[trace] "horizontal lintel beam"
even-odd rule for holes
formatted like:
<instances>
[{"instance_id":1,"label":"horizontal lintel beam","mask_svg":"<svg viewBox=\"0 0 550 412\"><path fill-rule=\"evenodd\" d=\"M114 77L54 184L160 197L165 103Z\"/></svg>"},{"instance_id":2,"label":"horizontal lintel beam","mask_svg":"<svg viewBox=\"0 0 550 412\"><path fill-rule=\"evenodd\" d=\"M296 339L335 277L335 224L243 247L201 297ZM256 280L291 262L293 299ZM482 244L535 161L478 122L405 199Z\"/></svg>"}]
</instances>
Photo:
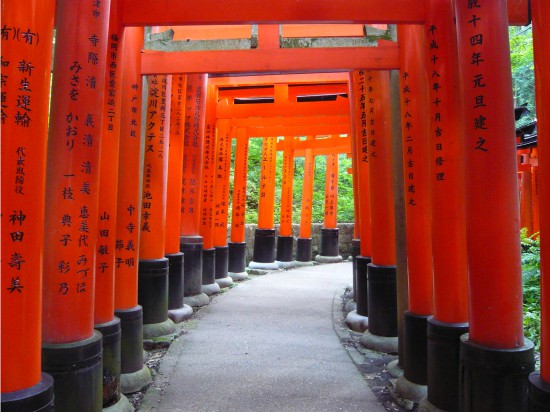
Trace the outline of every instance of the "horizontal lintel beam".
<instances>
[{"instance_id":1,"label":"horizontal lintel beam","mask_svg":"<svg viewBox=\"0 0 550 412\"><path fill-rule=\"evenodd\" d=\"M338 115L349 115L350 109L349 99L343 98L339 98L335 101L323 102L303 102L299 103L295 102L271 103L259 104L241 104L235 105L224 102L217 103L216 116L219 119L247 118L252 117L262 117L266 118L295 116L315 116Z\"/></svg>"},{"instance_id":2,"label":"horizontal lintel beam","mask_svg":"<svg viewBox=\"0 0 550 412\"><path fill-rule=\"evenodd\" d=\"M247 135L251 137L287 136L304 136L314 134L314 135L331 134L345 134L350 133L350 124L338 124L336 125L311 125L305 126L301 125L291 126L278 126L256 127L247 127ZM282 146L279 146L280 142L279 142L276 150L282 150Z\"/></svg>"},{"instance_id":3,"label":"horizontal lintel beam","mask_svg":"<svg viewBox=\"0 0 550 412\"><path fill-rule=\"evenodd\" d=\"M239 128L244 127L292 126L324 125L345 124L350 124L350 119L349 114L343 114L341 115L315 116L303 117L266 117L268 118L258 117L238 118L230 120L230 126Z\"/></svg>"},{"instance_id":4,"label":"horizontal lintel beam","mask_svg":"<svg viewBox=\"0 0 550 412\"><path fill-rule=\"evenodd\" d=\"M425 19L426 0L387 0L381 5L379 0L347 0L345 4L331 0L277 0L268 3L256 0L223 1L217 0L154 0L140 1L137 5L135 0L122 0L122 23L127 26L210 25L263 24L300 23L308 24L315 23L365 24L372 23L423 23Z\"/></svg>"},{"instance_id":5,"label":"horizontal lintel beam","mask_svg":"<svg viewBox=\"0 0 550 412\"><path fill-rule=\"evenodd\" d=\"M336 48L261 49L173 52L146 52L142 54L142 74L206 73L255 73L312 72L347 71L357 69L377 69L384 70L399 69L399 51L397 47L344 47Z\"/></svg>"}]
</instances>

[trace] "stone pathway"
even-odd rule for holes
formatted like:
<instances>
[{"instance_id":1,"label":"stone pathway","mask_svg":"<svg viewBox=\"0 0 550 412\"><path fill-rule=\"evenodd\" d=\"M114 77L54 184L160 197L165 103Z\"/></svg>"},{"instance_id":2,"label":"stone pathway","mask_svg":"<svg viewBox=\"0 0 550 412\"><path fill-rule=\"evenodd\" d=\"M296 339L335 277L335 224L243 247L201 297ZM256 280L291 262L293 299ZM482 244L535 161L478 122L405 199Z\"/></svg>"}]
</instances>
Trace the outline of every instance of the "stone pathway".
<instances>
[{"instance_id":1,"label":"stone pathway","mask_svg":"<svg viewBox=\"0 0 550 412\"><path fill-rule=\"evenodd\" d=\"M351 282L351 263L324 265L271 273L240 284L212 301L210 305L201 309L195 318L184 326L187 332L173 342L163 360L154 384L148 390L138 410L145 411L240 411L317 411L365 411L372 412L385 411L348 355L334 329L333 311L345 286Z\"/></svg>"}]
</instances>

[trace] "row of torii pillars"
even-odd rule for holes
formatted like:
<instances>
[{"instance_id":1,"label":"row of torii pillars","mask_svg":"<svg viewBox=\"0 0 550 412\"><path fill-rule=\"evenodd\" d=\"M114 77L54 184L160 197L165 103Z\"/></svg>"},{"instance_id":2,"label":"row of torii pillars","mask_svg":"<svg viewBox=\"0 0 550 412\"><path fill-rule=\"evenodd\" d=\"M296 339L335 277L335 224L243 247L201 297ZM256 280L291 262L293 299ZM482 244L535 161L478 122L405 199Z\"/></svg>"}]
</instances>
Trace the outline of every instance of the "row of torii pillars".
<instances>
[{"instance_id":1,"label":"row of torii pillars","mask_svg":"<svg viewBox=\"0 0 550 412\"><path fill-rule=\"evenodd\" d=\"M53 2L37 2L31 27L26 11L12 4L4 10L6 25L3 29L3 132L18 138L2 138L3 190L11 190L10 196L3 196L2 408L34 410L51 404L52 378L41 372L40 365L56 376L56 408L100 410L102 346L117 339L116 314L134 336L128 338L139 343L141 315L144 323L169 326L164 313L146 320L138 304L136 256L139 256L141 278L162 278L168 272L168 255L175 255L176 265L182 250L193 261L192 255L199 252L201 216L190 202L201 169L199 141L213 139L215 126L209 123L204 74L192 88L189 75L185 94L190 114L175 115L175 122L184 122L182 181L189 183L189 191L171 199L163 182L170 181L167 113L169 105L183 110L182 93L179 100L169 101L170 82L184 82L183 76L150 76L142 130L145 140L143 181L139 182L141 72L138 63L143 33L117 24L116 7L108 11L108 1L80 6L80 1L59 6L57 17L57 48L68 53L55 53L49 139L46 152ZM420 351L410 327L426 328L427 315L432 336L455 341L469 327L469 336L462 336L461 407L464 410L525 410L528 374L534 368L532 345L524 341L521 323L521 276L517 248L517 195L514 145L496 144L496 136L513 136L513 123L505 113L511 108L511 96L502 84L509 84L503 2L478 1L457 5L458 56L455 53L450 2L434 2L429 26L401 28L401 120L389 115L390 77L379 71L358 71L353 75L355 177L358 189L360 255L356 288L359 314L367 309L371 335L386 335L383 331L398 320L387 318L388 312L371 310L383 295L386 280L400 275L396 271L391 151L387 139L390 122L403 126L407 213L408 279L409 311L406 313L404 347ZM533 2L539 129L541 136L546 129L545 68L549 59L541 43L545 33L542 18L549 16L544 2ZM546 410L548 403L547 309L543 282L541 372L530 376L531 410ZM430 106L430 150L435 183L427 183L421 155L428 151L416 134L429 122L420 112ZM125 349L131 362L121 368L140 374L144 370L140 343ZM116 278L104 259L110 253L106 241L116 231ZM420 384L415 368L406 363L417 361L419 352L404 357L405 378ZM465 102L464 136L470 136L462 153L459 119L454 115ZM180 234L162 215L181 208ZM445 368L432 358L434 389ZM542 183L544 179L546 147L541 137L539 150ZM416 212L431 199L431 239L426 214ZM368 295L361 294L365 266L369 271ZM415 51L424 31L429 52ZM463 101L456 92L460 76L465 82ZM146 293L160 287L158 281L141 289ZM541 214L541 234L546 233L547 218ZM188 296L200 296L193 281ZM227 155L229 137L218 149ZM201 199L212 211L215 199ZM206 118L204 135L200 132L202 112ZM166 242L167 227L177 234ZM382 289L370 286L378 275ZM122 184L129 197L117 196ZM548 204L541 184L541 205ZM120 166L113 157L119 144ZM120 140L108 137L120 129ZM58 24L76 19L76 26ZM546 249L543 241L543 280ZM421 92L426 81L430 92ZM494 47L482 47L482 39ZM116 385L116 361L112 373Z\"/></svg>"}]
</instances>

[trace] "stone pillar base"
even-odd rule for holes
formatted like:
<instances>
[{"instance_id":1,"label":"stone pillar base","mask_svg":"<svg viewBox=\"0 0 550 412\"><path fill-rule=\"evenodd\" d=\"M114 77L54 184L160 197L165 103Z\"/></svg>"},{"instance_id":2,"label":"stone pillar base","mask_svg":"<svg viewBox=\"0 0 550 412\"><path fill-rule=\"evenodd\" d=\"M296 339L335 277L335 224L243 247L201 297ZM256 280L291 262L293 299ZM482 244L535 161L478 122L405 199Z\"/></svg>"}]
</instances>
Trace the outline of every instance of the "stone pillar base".
<instances>
[{"instance_id":1,"label":"stone pillar base","mask_svg":"<svg viewBox=\"0 0 550 412\"><path fill-rule=\"evenodd\" d=\"M381 352L395 354L398 352L398 337L390 337L378 336L373 334L368 331L365 331L362 336L360 340L361 344L365 347L369 349L374 350Z\"/></svg>"},{"instance_id":2,"label":"stone pillar base","mask_svg":"<svg viewBox=\"0 0 550 412\"><path fill-rule=\"evenodd\" d=\"M529 374L534 371L535 362L534 357L534 346L532 342L526 339L523 347L512 349L495 349L478 345L469 340L469 333L461 336L460 385L459 410L465 412L490 411L501 412L517 412L527 410L528 400Z\"/></svg>"},{"instance_id":3,"label":"stone pillar base","mask_svg":"<svg viewBox=\"0 0 550 412\"><path fill-rule=\"evenodd\" d=\"M205 285L203 284L201 288L202 293L207 294L205 295L211 296L217 294L221 292L221 289L218 283L214 282L213 283Z\"/></svg>"},{"instance_id":4,"label":"stone pillar base","mask_svg":"<svg viewBox=\"0 0 550 412\"><path fill-rule=\"evenodd\" d=\"M399 359L395 359L387 364L387 369L389 374L395 378L399 378L399 377L403 376L403 370L399 362Z\"/></svg>"},{"instance_id":5,"label":"stone pillar base","mask_svg":"<svg viewBox=\"0 0 550 412\"><path fill-rule=\"evenodd\" d=\"M427 386L414 383L405 378L405 376L402 376L397 379L396 386L396 392L399 397L410 400L417 403L423 398L427 395Z\"/></svg>"},{"instance_id":6,"label":"stone pillar base","mask_svg":"<svg viewBox=\"0 0 550 412\"><path fill-rule=\"evenodd\" d=\"M115 318L110 322L95 325L94 328L102 334L102 350L103 348L102 361L103 391L103 407L106 408L117 404L120 400L121 351L121 322L119 318Z\"/></svg>"},{"instance_id":7,"label":"stone pillar base","mask_svg":"<svg viewBox=\"0 0 550 412\"><path fill-rule=\"evenodd\" d=\"M109 407L105 408L103 408L103 412L134 412L134 408L126 396L122 395L121 394L119 401L115 404Z\"/></svg>"},{"instance_id":8,"label":"stone pillar base","mask_svg":"<svg viewBox=\"0 0 550 412\"><path fill-rule=\"evenodd\" d=\"M343 261L343 257L339 255L335 256L329 256L317 255L314 260L318 263L324 264L331 263L339 263Z\"/></svg>"},{"instance_id":9,"label":"stone pillar base","mask_svg":"<svg viewBox=\"0 0 550 412\"><path fill-rule=\"evenodd\" d=\"M135 372L129 373L123 373L121 376L121 392L124 394L129 394L137 392L141 390L151 383L152 379L151 372L147 366L143 365L141 369Z\"/></svg>"},{"instance_id":10,"label":"stone pillar base","mask_svg":"<svg viewBox=\"0 0 550 412\"><path fill-rule=\"evenodd\" d=\"M147 339L158 338L158 337L170 335L175 333L176 329L174 322L170 319L167 318L165 321L153 324L143 324L143 339Z\"/></svg>"},{"instance_id":11,"label":"stone pillar base","mask_svg":"<svg viewBox=\"0 0 550 412\"><path fill-rule=\"evenodd\" d=\"M246 280L250 279L249 278L248 273L247 275L246 271L242 271L244 272L240 272L234 273L236 272L230 272L228 273L231 278L234 282L238 282Z\"/></svg>"},{"instance_id":12,"label":"stone pillar base","mask_svg":"<svg viewBox=\"0 0 550 412\"><path fill-rule=\"evenodd\" d=\"M355 310L349 312L347 316L345 321L349 328L356 332L361 333L365 332L368 328L368 317L360 315L359 316Z\"/></svg>"},{"instance_id":13,"label":"stone pillar base","mask_svg":"<svg viewBox=\"0 0 550 412\"><path fill-rule=\"evenodd\" d=\"M397 316L396 268L395 266L382 266L371 263L367 264L368 300L369 332L374 335L382 337L398 337Z\"/></svg>"},{"instance_id":14,"label":"stone pillar base","mask_svg":"<svg viewBox=\"0 0 550 412\"><path fill-rule=\"evenodd\" d=\"M234 282L234 281L230 276L226 276L225 278L216 279L216 283L218 284L220 288L227 288L232 286Z\"/></svg>"},{"instance_id":15,"label":"stone pillar base","mask_svg":"<svg viewBox=\"0 0 550 412\"><path fill-rule=\"evenodd\" d=\"M279 268L284 269L288 269L292 268L296 266L296 262L294 261L287 261L289 262L283 261L276 261L275 263L277 264Z\"/></svg>"},{"instance_id":16,"label":"stone pillar base","mask_svg":"<svg viewBox=\"0 0 550 412\"><path fill-rule=\"evenodd\" d=\"M54 387L55 409L59 411L68 411L77 410L83 412L95 412L102 409L102 394L103 390L102 367L102 334L94 330L93 334L90 338L80 341L61 344L42 344L42 370L52 376L55 383Z\"/></svg>"},{"instance_id":17,"label":"stone pillar base","mask_svg":"<svg viewBox=\"0 0 550 412\"><path fill-rule=\"evenodd\" d=\"M5 412L38 411L53 411L54 401L54 397L53 378L49 375L45 373L41 373L41 379L39 383L29 388L11 392L3 392L1 398L1 410Z\"/></svg>"},{"instance_id":18,"label":"stone pillar base","mask_svg":"<svg viewBox=\"0 0 550 412\"><path fill-rule=\"evenodd\" d=\"M254 242L253 257L253 262L264 263L274 263L276 255L275 246L275 229L259 229L259 228L255 230Z\"/></svg>"},{"instance_id":19,"label":"stone pillar base","mask_svg":"<svg viewBox=\"0 0 550 412\"><path fill-rule=\"evenodd\" d=\"M537 371L530 374L529 379L529 412L550 412L550 383L546 382L541 379L540 373L541 372Z\"/></svg>"},{"instance_id":20,"label":"stone pillar base","mask_svg":"<svg viewBox=\"0 0 550 412\"><path fill-rule=\"evenodd\" d=\"M183 303L183 307L182 307L178 309L172 309L168 310L168 316L173 322L177 324L182 322L192 317L193 313L194 313L192 308L188 305Z\"/></svg>"},{"instance_id":21,"label":"stone pillar base","mask_svg":"<svg viewBox=\"0 0 550 412\"><path fill-rule=\"evenodd\" d=\"M278 264L275 261L271 262L257 262L254 261L250 262L249 267L250 269L271 270L278 270L279 268Z\"/></svg>"},{"instance_id":22,"label":"stone pillar base","mask_svg":"<svg viewBox=\"0 0 550 412\"><path fill-rule=\"evenodd\" d=\"M191 296L185 296L184 299L184 303L194 308L195 307L200 307L208 305L210 302L210 300L207 294L201 292L201 293Z\"/></svg>"},{"instance_id":23,"label":"stone pillar base","mask_svg":"<svg viewBox=\"0 0 550 412\"><path fill-rule=\"evenodd\" d=\"M427 322L428 352L427 351L428 381L428 393L427 400L432 405L437 408L451 412L458 412L459 396L460 337L464 334L468 332L468 323L446 323L438 321L434 317L430 317Z\"/></svg>"}]
</instances>

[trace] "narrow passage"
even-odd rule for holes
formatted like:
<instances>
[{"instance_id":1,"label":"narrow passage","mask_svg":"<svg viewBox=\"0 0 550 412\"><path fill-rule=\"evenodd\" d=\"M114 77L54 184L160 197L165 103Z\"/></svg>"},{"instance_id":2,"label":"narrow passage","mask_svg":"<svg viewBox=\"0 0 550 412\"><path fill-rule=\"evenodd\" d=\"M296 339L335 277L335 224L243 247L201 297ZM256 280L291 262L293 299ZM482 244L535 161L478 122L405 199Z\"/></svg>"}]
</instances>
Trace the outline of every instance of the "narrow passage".
<instances>
[{"instance_id":1,"label":"narrow passage","mask_svg":"<svg viewBox=\"0 0 550 412\"><path fill-rule=\"evenodd\" d=\"M139 410L178 411L355 411L375 412L384 410L343 348L333 328L332 314L334 297L351 281L352 267L347 263L323 265L274 273L247 281L215 299L211 304L197 312L196 326L172 344L164 358L157 377L157 384L161 389L150 386Z\"/></svg>"}]
</instances>

